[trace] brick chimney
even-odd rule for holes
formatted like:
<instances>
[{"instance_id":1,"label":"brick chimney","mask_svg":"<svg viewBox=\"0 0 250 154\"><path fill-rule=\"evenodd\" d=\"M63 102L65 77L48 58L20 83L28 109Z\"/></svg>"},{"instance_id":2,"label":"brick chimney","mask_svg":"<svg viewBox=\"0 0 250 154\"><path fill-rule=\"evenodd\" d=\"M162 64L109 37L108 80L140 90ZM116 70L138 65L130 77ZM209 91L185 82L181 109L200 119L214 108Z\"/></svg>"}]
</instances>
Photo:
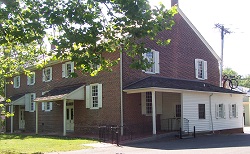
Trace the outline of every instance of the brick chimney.
<instances>
[{"instance_id":1,"label":"brick chimney","mask_svg":"<svg viewBox=\"0 0 250 154\"><path fill-rule=\"evenodd\" d=\"M171 7L175 5L178 5L178 0L171 0Z\"/></svg>"}]
</instances>

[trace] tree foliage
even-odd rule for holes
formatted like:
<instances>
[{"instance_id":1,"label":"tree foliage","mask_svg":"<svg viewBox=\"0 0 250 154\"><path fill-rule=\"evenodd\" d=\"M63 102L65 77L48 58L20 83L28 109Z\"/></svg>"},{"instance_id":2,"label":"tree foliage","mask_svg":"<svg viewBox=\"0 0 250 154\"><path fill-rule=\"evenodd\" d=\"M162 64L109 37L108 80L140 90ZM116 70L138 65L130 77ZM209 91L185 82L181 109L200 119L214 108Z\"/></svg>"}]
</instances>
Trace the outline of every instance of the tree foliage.
<instances>
[{"instance_id":1,"label":"tree foliage","mask_svg":"<svg viewBox=\"0 0 250 154\"><path fill-rule=\"evenodd\" d=\"M145 69L152 64L148 61L142 58L142 54L150 49L145 50L144 43L139 43L138 40L148 37L161 45L165 45L169 44L170 40L167 36L163 39L156 39L157 32L170 29L174 25L173 16L178 12L175 6L168 11L162 3L159 7L151 8L147 0L69 0L7 0L0 0L0 11L0 77L1 95L4 90L5 79L21 72L28 74L29 72L26 68L37 63L46 57L51 56L55 59L59 60L64 59L70 60L75 62L75 67L83 73L88 73L94 76L98 71L105 70L111 70L111 67L117 63L120 58L110 59L106 54L118 52L125 52L132 60L131 67ZM44 43L45 37L49 43L55 45L56 49L51 51L46 50L46 43ZM96 70L96 65L101 66Z\"/></svg>"},{"instance_id":2,"label":"tree foliage","mask_svg":"<svg viewBox=\"0 0 250 154\"><path fill-rule=\"evenodd\" d=\"M223 75L226 75L230 78L236 78L237 82L238 80L238 85L241 86L245 87L250 88L250 75L243 76L238 74L238 73L231 68L225 68L223 71Z\"/></svg>"}]
</instances>

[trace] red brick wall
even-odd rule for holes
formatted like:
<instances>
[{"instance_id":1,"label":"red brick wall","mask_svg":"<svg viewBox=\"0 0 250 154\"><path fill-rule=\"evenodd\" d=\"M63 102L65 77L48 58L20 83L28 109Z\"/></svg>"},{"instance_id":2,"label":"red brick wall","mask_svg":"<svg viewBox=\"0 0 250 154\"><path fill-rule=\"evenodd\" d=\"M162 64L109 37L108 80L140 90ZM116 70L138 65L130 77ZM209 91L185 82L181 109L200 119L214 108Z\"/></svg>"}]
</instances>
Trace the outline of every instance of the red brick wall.
<instances>
[{"instance_id":1,"label":"red brick wall","mask_svg":"<svg viewBox=\"0 0 250 154\"><path fill-rule=\"evenodd\" d=\"M195 78L195 59L199 58L207 61L208 75L208 79L203 81L219 86L219 74L218 61L203 43L188 24L179 16L181 15L176 15L175 20L176 24L174 26L171 31L164 31L158 34L157 38L167 38L171 39L170 45L166 46L160 46L156 44L156 42L147 38L142 42L145 42L146 46L159 52L160 56L160 73L154 75L159 76L181 79L199 80ZM139 79L152 75L153 74L146 74L139 70L131 69L129 66L130 62L130 58L124 55L123 58L123 82L124 86L125 86Z\"/></svg>"},{"instance_id":2,"label":"red brick wall","mask_svg":"<svg viewBox=\"0 0 250 154\"><path fill-rule=\"evenodd\" d=\"M75 113L74 117L75 127L75 131L80 133L82 129L80 128L85 127L103 125L120 125L120 80L119 65L112 67L113 71L111 72L107 72L105 71L94 77L90 77L89 75L84 75L77 71L79 76L76 78L62 78L62 63L53 65L52 66L52 81L48 82L42 82L42 70L36 70L36 80L35 85L27 86L27 78L23 73L20 80L21 82L20 88L14 89L12 84L7 85L7 97L13 96L17 94L26 93L36 93L37 97L41 96L42 92L50 90L56 87L60 87L75 84L80 84L87 85L95 83L101 83L102 85L103 92L102 96L103 104L101 109L94 110L92 109L86 109L85 101L75 101L74 106ZM62 101L57 101L59 102L53 103L53 107L52 111L48 112L42 111L42 103L39 103L39 111L38 109L39 117L39 132L62 132L63 128L63 105ZM27 132L35 132L35 112L31 112L25 111L26 129ZM111 59L115 59L119 58L119 53L116 53L109 56ZM18 118L13 122L18 125ZM6 124L10 125L9 120ZM14 116L17 117L17 115Z\"/></svg>"},{"instance_id":3,"label":"red brick wall","mask_svg":"<svg viewBox=\"0 0 250 154\"><path fill-rule=\"evenodd\" d=\"M167 38L171 39L170 45L166 46L158 46L155 41L146 38L143 42L145 42L147 47L159 51L160 63L160 74L146 74L140 70L130 69L129 65L131 61L128 57L123 54L123 87L145 77L154 75L159 76L171 78L184 79L200 81L195 78L195 59L202 59L207 61L207 65L208 79L203 81L212 84L219 86L219 74L218 61L191 28L180 15L176 15L175 20L176 24L171 31L164 31L158 34L157 38ZM139 125L147 120L151 121L150 117L143 116L141 113L141 101L140 94L128 94L124 93L124 123L128 125L132 125L137 123ZM161 122L157 122L158 125Z\"/></svg>"}]
</instances>

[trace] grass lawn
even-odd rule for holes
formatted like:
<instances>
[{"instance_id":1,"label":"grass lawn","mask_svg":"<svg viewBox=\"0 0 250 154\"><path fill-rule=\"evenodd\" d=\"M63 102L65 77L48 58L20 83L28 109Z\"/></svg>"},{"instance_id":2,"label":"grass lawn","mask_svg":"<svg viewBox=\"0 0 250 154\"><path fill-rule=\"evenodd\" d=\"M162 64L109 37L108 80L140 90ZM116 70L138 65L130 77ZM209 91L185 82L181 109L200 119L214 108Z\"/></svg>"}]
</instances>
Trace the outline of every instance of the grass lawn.
<instances>
[{"instance_id":1,"label":"grass lawn","mask_svg":"<svg viewBox=\"0 0 250 154\"><path fill-rule=\"evenodd\" d=\"M93 143L98 141L86 139L75 138L57 137L42 136L32 135L28 135L0 134L0 154L24 154L28 153L28 154L32 153L41 154L45 152L69 151L82 149L89 148L81 144Z\"/></svg>"}]
</instances>

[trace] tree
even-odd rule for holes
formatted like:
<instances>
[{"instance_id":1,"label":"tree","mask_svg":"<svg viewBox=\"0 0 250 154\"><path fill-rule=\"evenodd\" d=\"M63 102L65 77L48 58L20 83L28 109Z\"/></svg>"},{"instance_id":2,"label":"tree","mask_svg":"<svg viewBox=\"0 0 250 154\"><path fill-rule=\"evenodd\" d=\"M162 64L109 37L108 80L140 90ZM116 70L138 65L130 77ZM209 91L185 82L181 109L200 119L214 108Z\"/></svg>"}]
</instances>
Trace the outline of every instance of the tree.
<instances>
[{"instance_id":1,"label":"tree","mask_svg":"<svg viewBox=\"0 0 250 154\"><path fill-rule=\"evenodd\" d=\"M232 70L232 68L225 68L223 71L223 75L227 75L228 77L232 79L232 78L236 78L237 81L239 86L247 87L250 88L250 75L243 76L238 74L236 71Z\"/></svg>"},{"instance_id":2,"label":"tree","mask_svg":"<svg viewBox=\"0 0 250 154\"><path fill-rule=\"evenodd\" d=\"M119 61L119 58L115 59L110 59L105 55L108 53L123 52L132 58L131 68L144 69L149 67L153 64L142 57L142 53L148 52L151 49L145 49L143 41L137 41L147 37L155 41L160 45L166 45L170 43L169 37L159 39L155 37L160 31L166 30L170 30L174 23L173 17L177 12L177 8L173 7L168 11L162 3L159 7L151 8L147 0L69 0L0 0L0 36L0 94L4 96L4 91L5 79L21 72L28 74L27 66L33 65L43 59L43 64L46 64L46 58L51 57L55 60L67 59L75 62L75 67L83 73L88 73L95 76L99 71L108 70ZM45 37L52 44L56 46L56 50L50 51L46 50ZM96 69L97 65L101 66Z\"/></svg>"}]
</instances>

